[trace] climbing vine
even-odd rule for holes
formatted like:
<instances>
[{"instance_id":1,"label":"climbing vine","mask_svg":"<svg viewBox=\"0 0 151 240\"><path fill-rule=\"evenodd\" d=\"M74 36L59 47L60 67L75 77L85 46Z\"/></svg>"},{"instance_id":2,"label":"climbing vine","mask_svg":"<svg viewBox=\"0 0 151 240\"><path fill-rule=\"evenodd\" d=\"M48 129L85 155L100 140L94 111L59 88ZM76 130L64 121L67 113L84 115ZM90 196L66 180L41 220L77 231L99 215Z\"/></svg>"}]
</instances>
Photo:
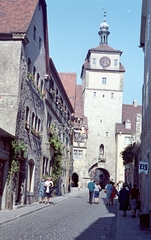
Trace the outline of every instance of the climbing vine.
<instances>
[{"instance_id":1,"label":"climbing vine","mask_svg":"<svg viewBox=\"0 0 151 240\"><path fill-rule=\"evenodd\" d=\"M8 183L9 185L10 181L14 179L15 175L15 173L19 171L20 169L20 164L22 160L26 158L27 150L27 145L22 141L18 140L14 140L13 142L12 140L11 146L12 144L12 149L10 165L8 175Z\"/></svg>"},{"instance_id":2,"label":"climbing vine","mask_svg":"<svg viewBox=\"0 0 151 240\"><path fill-rule=\"evenodd\" d=\"M58 139L58 135L54 128L52 126L51 130L50 141L49 139L50 144L54 149L54 155L52 161L52 174L51 176L54 182L56 183L57 180L60 176L62 172L61 164L62 156L62 151L63 149L61 141Z\"/></svg>"}]
</instances>

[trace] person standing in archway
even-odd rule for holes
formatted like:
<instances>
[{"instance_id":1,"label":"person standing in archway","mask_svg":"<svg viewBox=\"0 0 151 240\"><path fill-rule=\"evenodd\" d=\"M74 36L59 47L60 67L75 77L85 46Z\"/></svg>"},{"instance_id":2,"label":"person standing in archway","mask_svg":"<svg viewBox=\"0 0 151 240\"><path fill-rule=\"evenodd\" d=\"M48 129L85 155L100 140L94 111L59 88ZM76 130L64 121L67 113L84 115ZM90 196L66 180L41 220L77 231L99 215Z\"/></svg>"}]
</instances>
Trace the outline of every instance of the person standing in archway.
<instances>
[{"instance_id":1,"label":"person standing in archway","mask_svg":"<svg viewBox=\"0 0 151 240\"><path fill-rule=\"evenodd\" d=\"M93 179L91 179L90 182L89 181L87 188L88 186L89 192L89 203L92 204L93 197L95 185Z\"/></svg>"}]
</instances>

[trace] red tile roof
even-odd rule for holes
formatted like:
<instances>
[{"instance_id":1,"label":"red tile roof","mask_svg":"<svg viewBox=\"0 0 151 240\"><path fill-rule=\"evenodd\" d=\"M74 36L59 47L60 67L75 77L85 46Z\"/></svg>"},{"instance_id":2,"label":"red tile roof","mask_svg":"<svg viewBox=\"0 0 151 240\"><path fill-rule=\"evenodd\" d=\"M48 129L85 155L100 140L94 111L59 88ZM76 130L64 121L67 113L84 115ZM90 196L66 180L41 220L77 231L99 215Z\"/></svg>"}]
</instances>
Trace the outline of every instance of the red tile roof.
<instances>
[{"instance_id":1,"label":"red tile roof","mask_svg":"<svg viewBox=\"0 0 151 240\"><path fill-rule=\"evenodd\" d=\"M122 109L122 123L117 123L116 126L116 132L119 133L132 134L136 133L136 118L137 114L141 114L142 116L142 107L143 106L139 105L135 107L134 105L123 104ZM131 123L131 129L127 129L125 128L125 124L128 119Z\"/></svg>"},{"instance_id":2,"label":"red tile roof","mask_svg":"<svg viewBox=\"0 0 151 240\"><path fill-rule=\"evenodd\" d=\"M66 91L72 105L73 109L75 109L75 105L76 89L76 73L59 73L60 78Z\"/></svg>"},{"instance_id":3,"label":"red tile roof","mask_svg":"<svg viewBox=\"0 0 151 240\"><path fill-rule=\"evenodd\" d=\"M27 30L32 19L34 12L39 1L37 0L0 0L0 33L25 33Z\"/></svg>"},{"instance_id":4,"label":"red tile roof","mask_svg":"<svg viewBox=\"0 0 151 240\"><path fill-rule=\"evenodd\" d=\"M76 94L75 109L75 117L78 118L83 118L84 114L83 103L82 88L82 85L76 85Z\"/></svg>"},{"instance_id":5,"label":"red tile roof","mask_svg":"<svg viewBox=\"0 0 151 240\"><path fill-rule=\"evenodd\" d=\"M59 73L60 78L66 91L69 98L74 109L74 117L77 118L82 118L83 120L83 124L86 125L87 125L87 119L84 115L83 102L82 89L82 85L76 85L76 73Z\"/></svg>"}]
</instances>

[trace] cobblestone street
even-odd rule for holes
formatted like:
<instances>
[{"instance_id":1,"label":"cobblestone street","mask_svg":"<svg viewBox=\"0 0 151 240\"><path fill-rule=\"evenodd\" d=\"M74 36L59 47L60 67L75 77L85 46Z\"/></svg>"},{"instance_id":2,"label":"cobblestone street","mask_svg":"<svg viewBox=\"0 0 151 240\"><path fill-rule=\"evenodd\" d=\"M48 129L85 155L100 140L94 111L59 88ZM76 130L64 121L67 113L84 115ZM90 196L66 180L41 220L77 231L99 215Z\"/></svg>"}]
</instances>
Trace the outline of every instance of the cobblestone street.
<instances>
[{"instance_id":1,"label":"cobblestone street","mask_svg":"<svg viewBox=\"0 0 151 240\"><path fill-rule=\"evenodd\" d=\"M88 190L86 189L79 192L75 195L61 202L56 204L52 204L46 208L22 217L13 221L9 223L6 223L0 226L0 230L1 236L3 240L38 240L42 239L45 240L49 239L54 240L70 240L74 239L79 240L90 240L94 238L97 240L102 239L111 240L109 239L114 239L114 236L116 228L116 218L115 214L117 210L117 205L106 208L104 200L105 195L102 191L100 194L99 205L94 204L90 205L88 202Z\"/></svg>"}]
</instances>

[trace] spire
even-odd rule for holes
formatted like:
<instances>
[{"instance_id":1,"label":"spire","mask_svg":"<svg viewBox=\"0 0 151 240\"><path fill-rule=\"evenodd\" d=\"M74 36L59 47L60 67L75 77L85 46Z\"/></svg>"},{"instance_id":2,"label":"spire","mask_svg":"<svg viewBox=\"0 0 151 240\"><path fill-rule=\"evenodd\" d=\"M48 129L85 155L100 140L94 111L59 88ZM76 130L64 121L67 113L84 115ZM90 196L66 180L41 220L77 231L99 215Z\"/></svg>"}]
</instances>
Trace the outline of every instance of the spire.
<instances>
[{"instance_id":1,"label":"spire","mask_svg":"<svg viewBox=\"0 0 151 240\"><path fill-rule=\"evenodd\" d=\"M100 36L100 44L108 44L108 37L110 33L108 30L109 28L109 26L106 22L106 11L104 11L104 22L100 24L100 31L98 33Z\"/></svg>"}]
</instances>

